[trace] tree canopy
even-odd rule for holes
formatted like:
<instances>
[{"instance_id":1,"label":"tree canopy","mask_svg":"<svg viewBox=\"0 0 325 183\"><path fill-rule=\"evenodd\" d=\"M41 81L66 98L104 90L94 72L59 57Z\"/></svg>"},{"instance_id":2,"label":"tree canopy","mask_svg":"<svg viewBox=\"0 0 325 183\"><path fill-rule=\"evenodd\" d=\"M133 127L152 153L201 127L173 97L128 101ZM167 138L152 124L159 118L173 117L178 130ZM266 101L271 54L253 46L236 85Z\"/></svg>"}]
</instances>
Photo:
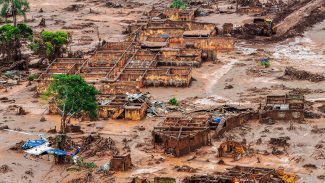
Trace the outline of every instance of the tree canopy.
<instances>
[{"instance_id":1,"label":"tree canopy","mask_svg":"<svg viewBox=\"0 0 325 183\"><path fill-rule=\"evenodd\" d=\"M30 9L29 4L30 3L26 0L0 0L0 4L2 7L0 13L1 17L2 17L7 21L8 16L11 15L13 18L14 25L16 26L17 21L17 15L23 15L26 22L26 12Z\"/></svg>"},{"instance_id":2,"label":"tree canopy","mask_svg":"<svg viewBox=\"0 0 325 183\"><path fill-rule=\"evenodd\" d=\"M0 54L8 60L19 60L20 58L21 39L31 39L33 35L33 32L31 28L25 24L19 24L15 26L7 24L6 25L0 26Z\"/></svg>"},{"instance_id":3,"label":"tree canopy","mask_svg":"<svg viewBox=\"0 0 325 183\"><path fill-rule=\"evenodd\" d=\"M61 131L65 132L64 131L66 127L66 122L68 122L71 117L78 115L85 112L89 114L91 118L97 117L96 108L97 110L96 96L98 92L97 91L94 86L87 84L84 79L83 79L78 75L68 75L60 74L53 76L53 80L50 84L46 93L46 95L52 95L55 102L62 116L61 121Z\"/></svg>"},{"instance_id":4,"label":"tree canopy","mask_svg":"<svg viewBox=\"0 0 325 183\"><path fill-rule=\"evenodd\" d=\"M41 33L41 39L37 40L34 40L34 42L31 46L32 50L35 52L45 56L50 60L53 60L61 56L61 54L65 52L64 46L68 45L69 39L69 35L67 32L61 31L52 32L48 31L44 31L42 32Z\"/></svg>"}]
</instances>

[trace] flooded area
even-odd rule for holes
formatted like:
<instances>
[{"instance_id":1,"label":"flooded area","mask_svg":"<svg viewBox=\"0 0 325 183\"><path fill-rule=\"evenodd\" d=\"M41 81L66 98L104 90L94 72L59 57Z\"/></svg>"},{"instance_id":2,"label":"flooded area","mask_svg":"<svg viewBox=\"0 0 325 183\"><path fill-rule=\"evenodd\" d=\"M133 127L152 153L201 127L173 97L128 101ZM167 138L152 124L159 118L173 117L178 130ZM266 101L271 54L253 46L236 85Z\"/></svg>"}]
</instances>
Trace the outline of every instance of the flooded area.
<instances>
[{"instance_id":1,"label":"flooded area","mask_svg":"<svg viewBox=\"0 0 325 183\"><path fill-rule=\"evenodd\" d=\"M236 9L236 2L224 1L193 1L184 8L171 8L173 0L108 1L42 0L29 0L30 10L27 14L27 23L38 37L43 30L54 31L61 30L69 33L71 41L62 49L64 53L52 60L26 50L28 46L22 52L29 62L25 65L6 70L8 64L0 60L0 70L0 96L0 182L9 183L58 182L66 183L107 182L128 183L138 178L152 182L158 178L171 178L171 182L194 183L189 181L197 175L204 177L208 175L219 181L226 180L233 183L243 175L249 175L249 182L262 182L258 177L245 171L258 168L260 176L269 171L268 182L305 183L324 183L325 163L324 159L325 145L325 21L310 21L314 17L325 16L324 5L321 0L298 1L294 4L284 4L262 1L256 4L251 1L240 2ZM57 97L69 92L55 92L49 96L44 95L57 74L65 76L77 75L88 86L94 86L98 92L92 93L92 102L80 111L75 110L81 103L72 105L66 121L67 129L61 130L67 97ZM40 146L21 148L29 140L40 140L43 133L51 149L40 153ZM81 87L76 87L81 101L86 96ZM95 115L93 119L87 107L93 104ZM230 178L226 176L231 169L236 172ZM46 26L39 25L44 17ZM31 154L29 149L36 149L37 153ZM33 72L37 74L36 80L31 77ZM199 183L211 183L202 179ZM23 17L19 15L18 20L23 22ZM305 25L306 20L313 22ZM6 56L0 52L0 58ZM63 156L63 164L59 159Z\"/></svg>"}]
</instances>

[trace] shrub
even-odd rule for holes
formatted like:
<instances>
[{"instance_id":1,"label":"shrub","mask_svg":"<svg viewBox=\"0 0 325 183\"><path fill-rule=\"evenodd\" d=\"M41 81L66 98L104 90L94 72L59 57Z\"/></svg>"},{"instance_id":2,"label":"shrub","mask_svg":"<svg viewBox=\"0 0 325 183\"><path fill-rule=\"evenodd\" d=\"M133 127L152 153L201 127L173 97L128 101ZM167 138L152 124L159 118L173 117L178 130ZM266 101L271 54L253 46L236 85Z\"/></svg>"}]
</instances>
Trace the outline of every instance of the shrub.
<instances>
[{"instance_id":1,"label":"shrub","mask_svg":"<svg viewBox=\"0 0 325 183\"><path fill-rule=\"evenodd\" d=\"M270 67L271 65L269 61L262 61L261 64L263 66L266 68Z\"/></svg>"},{"instance_id":2,"label":"shrub","mask_svg":"<svg viewBox=\"0 0 325 183\"><path fill-rule=\"evenodd\" d=\"M269 61L269 58L262 58L260 61L261 65L265 67L266 68L270 67L271 65Z\"/></svg>"},{"instance_id":3,"label":"shrub","mask_svg":"<svg viewBox=\"0 0 325 183\"><path fill-rule=\"evenodd\" d=\"M172 5L171 3L170 8L182 9L186 9L188 6L189 5L182 0L173 0Z\"/></svg>"},{"instance_id":4,"label":"shrub","mask_svg":"<svg viewBox=\"0 0 325 183\"><path fill-rule=\"evenodd\" d=\"M29 75L27 79L29 80L27 81L35 81L33 80L37 79L38 75L34 73L34 74Z\"/></svg>"},{"instance_id":5,"label":"shrub","mask_svg":"<svg viewBox=\"0 0 325 183\"><path fill-rule=\"evenodd\" d=\"M171 105L175 105L174 106L178 105L178 102L176 98L171 98L169 101L170 106Z\"/></svg>"}]
</instances>

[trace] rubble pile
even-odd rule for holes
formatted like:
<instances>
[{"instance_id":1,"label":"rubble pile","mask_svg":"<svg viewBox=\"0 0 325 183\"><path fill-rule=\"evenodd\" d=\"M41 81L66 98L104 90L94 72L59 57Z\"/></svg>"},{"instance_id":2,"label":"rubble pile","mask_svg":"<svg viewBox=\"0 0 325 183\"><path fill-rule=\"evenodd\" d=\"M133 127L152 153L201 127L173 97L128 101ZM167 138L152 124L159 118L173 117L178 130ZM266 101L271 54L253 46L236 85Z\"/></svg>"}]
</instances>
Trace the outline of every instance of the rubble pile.
<instances>
[{"instance_id":1,"label":"rubble pile","mask_svg":"<svg viewBox=\"0 0 325 183\"><path fill-rule=\"evenodd\" d=\"M107 151L111 151L113 155L114 155L118 154L118 150L115 146L115 142L110 138L105 138L98 135L92 136L94 135L90 135L86 137L83 137L81 145L81 155L86 158L92 157L98 155L102 155Z\"/></svg>"},{"instance_id":2,"label":"rubble pile","mask_svg":"<svg viewBox=\"0 0 325 183\"><path fill-rule=\"evenodd\" d=\"M178 172L182 172L195 173L196 171L196 169L186 165L182 165L184 166L175 166L174 169Z\"/></svg>"},{"instance_id":3,"label":"rubble pile","mask_svg":"<svg viewBox=\"0 0 325 183\"><path fill-rule=\"evenodd\" d=\"M320 141L315 147L315 151L313 152L312 157L317 160L321 159L324 160L325 158L325 141Z\"/></svg>"},{"instance_id":4,"label":"rubble pile","mask_svg":"<svg viewBox=\"0 0 325 183\"><path fill-rule=\"evenodd\" d=\"M320 112L325 113L325 104L324 104L320 106L319 105L318 109Z\"/></svg>"},{"instance_id":5,"label":"rubble pile","mask_svg":"<svg viewBox=\"0 0 325 183\"><path fill-rule=\"evenodd\" d=\"M122 1L118 0L105 0L104 3L105 1L105 6L111 8L135 8L145 5L145 3L137 2L139 1L127 0Z\"/></svg>"},{"instance_id":6,"label":"rubble pile","mask_svg":"<svg viewBox=\"0 0 325 183\"><path fill-rule=\"evenodd\" d=\"M324 134L325 132L325 128L318 128L317 126L313 126L313 129L311 131L312 133L317 134Z\"/></svg>"},{"instance_id":7,"label":"rubble pile","mask_svg":"<svg viewBox=\"0 0 325 183\"><path fill-rule=\"evenodd\" d=\"M9 129L8 125L2 125L1 127L0 125L0 130Z\"/></svg>"},{"instance_id":8,"label":"rubble pile","mask_svg":"<svg viewBox=\"0 0 325 183\"><path fill-rule=\"evenodd\" d=\"M251 24L245 24L243 28L244 33L248 35L255 36L272 36L273 33L271 28L270 28L268 24L261 23L257 24L258 23L255 23Z\"/></svg>"},{"instance_id":9,"label":"rubble pile","mask_svg":"<svg viewBox=\"0 0 325 183\"><path fill-rule=\"evenodd\" d=\"M6 165L1 165L0 168L0 173L5 174L11 171L12 171L10 167L9 166L5 164Z\"/></svg>"},{"instance_id":10,"label":"rubble pile","mask_svg":"<svg viewBox=\"0 0 325 183\"><path fill-rule=\"evenodd\" d=\"M68 11L78 11L83 8L84 8L85 5L83 4L74 4L70 5L66 8L63 10Z\"/></svg>"},{"instance_id":11,"label":"rubble pile","mask_svg":"<svg viewBox=\"0 0 325 183\"><path fill-rule=\"evenodd\" d=\"M22 81L26 80L27 76L28 76L26 71L22 71L10 70L5 72L6 71L1 72L0 70L0 89L3 88L11 87L12 86L17 85ZM1 65L0 67L1 69Z\"/></svg>"},{"instance_id":12,"label":"rubble pile","mask_svg":"<svg viewBox=\"0 0 325 183\"><path fill-rule=\"evenodd\" d=\"M291 145L286 141L290 140L290 138L288 137L280 137L278 138L271 138L269 144L276 146L283 147Z\"/></svg>"},{"instance_id":13,"label":"rubble pile","mask_svg":"<svg viewBox=\"0 0 325 183\"><path fill-rule=\"evenodd\" d=\"M23 152L22 146L23 146L24 143L25 145L25 141L21 141L17 143L16 144L9 148L9 150L20 152Z\"/></svg>"},{"instance_id":14,"label":"rubble pile","mask_svg":"<svg viewBox=\"0 0 325 183\"><path fill-rule=\"evenodd\" d=\"M325 79L324 75L312 73L307 71L301 70L296 69L292 67L287 67L285 70L284 74L281 79L301 80L308 80L312 82L317 82L324 81Z\"/></svg>"},{"instance_id":15,"label":"rubble pile","mask_svg":"<svg viewBox=\"0 0 325 183\"><path fill-rule=\"evenodd\" d=\"M63 149L69 151L74 151L76 149L77 145L70 136L64 135L58 135L54 137L49 137L48 140L52 145L53 147ZM63 144L59 144L63 141L65 142Z\"/></svg>"},{"instance_id":16,"label":"rubble pile","mask_svg":"<svg viewBox=\"0 0 325 183\"><path fill-rule=\"evenodd\" d=\"M8 106L7 110L7 114L20 115L26 115L27 113L21 106L15 105L11 105L9 106Z\"/></svg>"}]
</instances>

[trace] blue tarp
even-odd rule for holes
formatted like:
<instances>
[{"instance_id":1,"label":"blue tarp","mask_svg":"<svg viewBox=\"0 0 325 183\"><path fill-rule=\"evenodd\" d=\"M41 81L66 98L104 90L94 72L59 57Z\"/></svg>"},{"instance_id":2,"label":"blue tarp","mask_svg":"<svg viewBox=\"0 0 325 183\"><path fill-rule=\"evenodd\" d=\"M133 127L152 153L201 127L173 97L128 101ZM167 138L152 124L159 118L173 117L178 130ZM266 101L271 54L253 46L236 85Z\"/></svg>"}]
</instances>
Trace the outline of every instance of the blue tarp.
<instances>
[{"instance_id":1,"label":"blue tarp","mask_svg":"<svg viewBox=\"0 0 325 183\"><path fill-rule=\"evenodd\" d=\"M215 123L220 123L221 122L221 118L213 118L212 122L213 121Z\"/></svg>"}]
</instances>

